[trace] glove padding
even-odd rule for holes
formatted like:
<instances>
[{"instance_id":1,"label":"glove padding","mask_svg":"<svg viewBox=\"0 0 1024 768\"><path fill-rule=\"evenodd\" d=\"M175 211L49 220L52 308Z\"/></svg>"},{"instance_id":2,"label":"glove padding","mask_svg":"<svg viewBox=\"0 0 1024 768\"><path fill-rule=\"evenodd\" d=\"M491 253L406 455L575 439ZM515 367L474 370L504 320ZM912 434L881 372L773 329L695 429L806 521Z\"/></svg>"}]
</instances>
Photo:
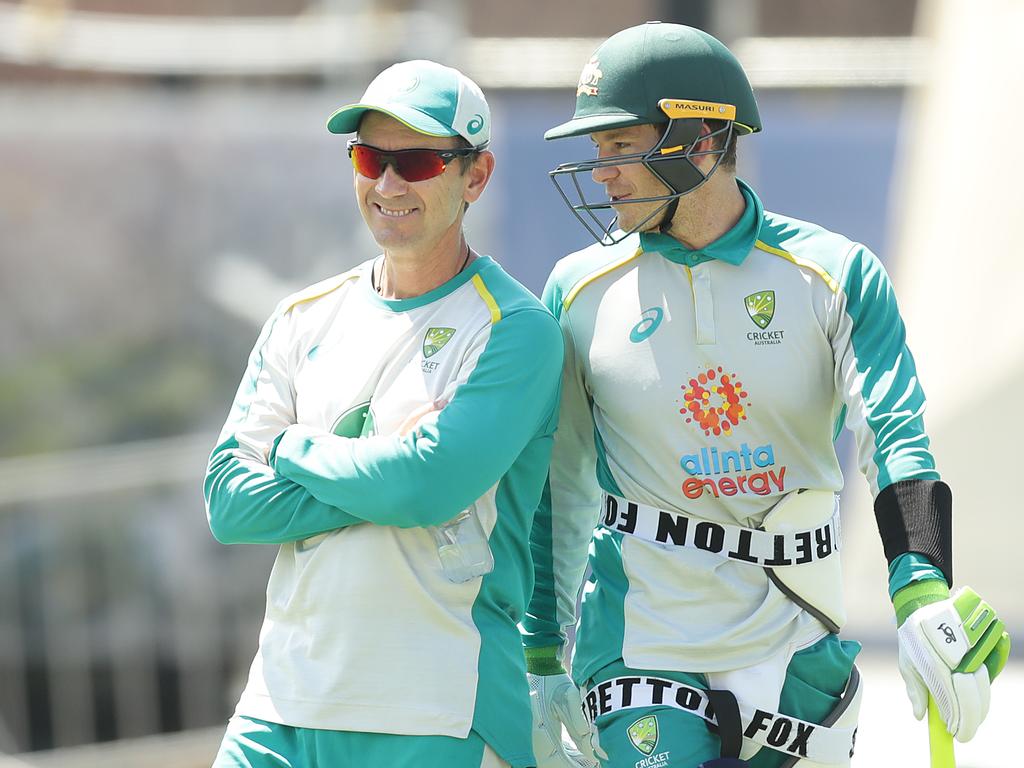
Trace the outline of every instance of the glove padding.
<instances>
[{"instance_id":1,"label":"glove padding","mask_svg":"<svg viewBox=\"0 0 1024 768\"><path fill-rule=\"evenodd\" d=\"M533 749L538 768L598 768L598 763L594 755L590 739L592 729L583 714L579 691L567 674L541 675L527 674L529 684L533 721ZM566 743L562 737L563 724L573 743Z\"/></svg>"},{"instance_id":2,"label":"glove padding","mask_svg":"<svg viewBox=\"0 0 1024 768\"><path fill-rule=\"evenodd\" d=\"M929 692L934 699L948 731L960 742L970 741L987 714L990 702L990 684L1005 665L1009 653L1010 639L994 610L971 589L964 587L951 597L924 605L914 610L898 630L899 666L916 719L921 720L927 711Z\"/></svg>"}]
</instances>

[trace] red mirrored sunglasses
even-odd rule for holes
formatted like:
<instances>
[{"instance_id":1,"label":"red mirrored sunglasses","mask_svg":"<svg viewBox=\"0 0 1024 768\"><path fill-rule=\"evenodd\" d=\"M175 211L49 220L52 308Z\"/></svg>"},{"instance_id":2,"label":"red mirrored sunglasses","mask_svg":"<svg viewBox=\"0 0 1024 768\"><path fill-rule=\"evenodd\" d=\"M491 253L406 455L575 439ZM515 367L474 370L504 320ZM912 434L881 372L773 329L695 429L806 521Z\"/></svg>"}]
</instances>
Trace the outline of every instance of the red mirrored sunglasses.
<instances>
[{"instance_id":1,"label":"red mirrored sunglasses","mask_svg":"<svg viewBox=\"0 0 1024 768\"><path fill-rule=\"evenodd\" d=\"M384 150L365 144L359 143L353 139L347 145L349 156L356 171L361 175L371 179L377 179L384 171L385 165L390 165L405 181L412 182L426 180L444 173L448 163L457 157L471 155L479 152L481 148L439 149L417 148L398 150Z\"/></svg>"}]
</instances>

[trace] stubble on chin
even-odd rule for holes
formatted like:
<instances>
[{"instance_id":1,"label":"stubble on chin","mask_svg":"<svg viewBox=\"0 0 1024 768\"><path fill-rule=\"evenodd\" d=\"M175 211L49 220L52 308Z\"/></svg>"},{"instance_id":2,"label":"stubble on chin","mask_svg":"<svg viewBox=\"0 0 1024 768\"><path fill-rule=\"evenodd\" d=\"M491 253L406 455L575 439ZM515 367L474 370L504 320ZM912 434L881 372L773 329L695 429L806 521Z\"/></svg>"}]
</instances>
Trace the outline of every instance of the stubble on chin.
<instances>
[{"instance_id":1,"label":"stubble on chin","mask_svg":"<svg viewBox=\"0 0 1024 768\"><path fill-rule=\"evenodd\" d=\"M656 207L639 211L630 212L628 219L624 220L620 215L617 226L624 231L629 231L639 226L635 231L640 232L651 232L659 230L662 212Z\"/></svg>"}]
</instances>

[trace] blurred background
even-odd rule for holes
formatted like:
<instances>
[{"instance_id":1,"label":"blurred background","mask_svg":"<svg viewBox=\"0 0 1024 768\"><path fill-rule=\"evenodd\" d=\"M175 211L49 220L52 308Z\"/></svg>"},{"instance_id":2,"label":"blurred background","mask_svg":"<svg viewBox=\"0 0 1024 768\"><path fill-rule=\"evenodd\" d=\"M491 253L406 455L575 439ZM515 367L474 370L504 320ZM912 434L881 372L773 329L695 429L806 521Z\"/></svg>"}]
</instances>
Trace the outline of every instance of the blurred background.
<instances>
[{"instance_id":1,"label":"blurred background","mask_svg":"<svg viewBox=\"0 0 1024 768\"><path fill-rule=\"evenodd\" d=\"M557 163L591 157L586 139L544 143L542 132L571 115L578 72L603 38L649 18L701 26L732 46L757 91L765 132L739 142L739 169L771 210L819 223L865 243L881 256L895 282L930 405L927 419L940 469L955 491L956 582L969 583L994 603L1019 641L1024 637L1018 444L1024 431L1024 320L1018 307L1024 263L1016 233L1024 210L1014 185L1024 169L1024 153L1011 131L1024 120L1019 61L1024 5L1014 0L227 0L0 0L0 766L201 766L210 762L255 650L273 547L218 545L207 529L201 492L204 465L262 322L287 293L346 269L377 252L355 208L343 138L326 133L325 118L339 105L355 100L375 73L397 60L426 57L461 68L485 89L492 107L498 171L466 222L470 241L538 293L556 259L591 242L545 176ZM855 765L926 765L925 727L912 721L895 666L894 626L885 590L885 566L867 491L846 436L838 444L849 473L843 508L850 637L863 640L867 693ZM992 715L974 742L961 748L962 766L1013 766L1011 720L1024 696L1023 654L1018 649L995 689Z\"/></svg>"}]
</instances>

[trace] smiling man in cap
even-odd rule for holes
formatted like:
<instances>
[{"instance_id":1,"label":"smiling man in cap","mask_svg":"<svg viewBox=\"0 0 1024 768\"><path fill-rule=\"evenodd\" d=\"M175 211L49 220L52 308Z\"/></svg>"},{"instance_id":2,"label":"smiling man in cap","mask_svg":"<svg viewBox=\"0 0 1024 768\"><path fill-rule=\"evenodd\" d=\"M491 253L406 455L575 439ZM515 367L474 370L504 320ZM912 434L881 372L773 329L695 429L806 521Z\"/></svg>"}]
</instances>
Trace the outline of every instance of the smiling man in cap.
<instances>
[{"instance_id":1,"label":"smiling man in cap","mask_svg":"<svg viewBox=\"0 0 1024 768\"><path fill-rule=\"evenodd\" d=\"M209 465L205 487L210 526L217 540L280 545L267 590L267 612L252 670L216 759L215 766L405 766L467 768L532 765L529 696L517 624L524 613L532 578L528 534L543 488L557 414L557 392L563 349L558 325L538 300L488 257L474 253L461 226L467 209L482 194L494 167L488 106L477 85L456 70L428 61L410 61L389 67L372 82L360 101L337 110L327 124L333 133L357 135L348 143L357 205L382 254L283 300L262 331Z\"/></svg>"}]
</instances>

